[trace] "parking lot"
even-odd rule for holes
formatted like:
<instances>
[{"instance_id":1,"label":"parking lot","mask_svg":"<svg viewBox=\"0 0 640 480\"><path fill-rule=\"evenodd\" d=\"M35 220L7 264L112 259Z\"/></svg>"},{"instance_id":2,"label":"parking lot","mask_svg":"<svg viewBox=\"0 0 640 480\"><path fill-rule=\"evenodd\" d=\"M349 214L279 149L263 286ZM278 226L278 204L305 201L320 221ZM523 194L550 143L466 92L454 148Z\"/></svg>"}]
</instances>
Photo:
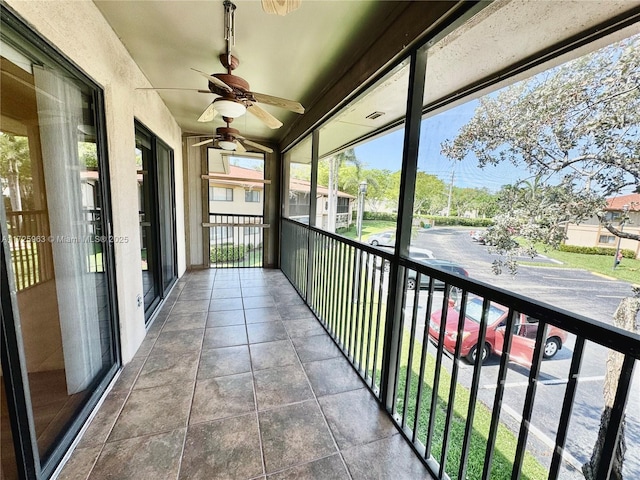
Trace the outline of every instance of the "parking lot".
<instances>
[{"instance_id":1,"label":"parking lot","mask_svg":"<svg viewBox=\"0 0 640 480\"><path fill-rule=\"evenodd\" d=\"M472 242L468 229L436 228L416 235L411 245L432 250L436 258L451 260L463 266L472 278L519 293L545 303L609 324L620 300L631 293L631 284L610 279L582 270L555 267L552 261L541 257L534 260L549 266L520 266L515 276L507 274L496 276L491 272L491 263L496 257L488 251L488 247ZM560 478L584 478L578 469L589 459L595 440L603 405L602 392L608 349L588 342L582 366L565 455L565 469ZM570 334L566 343L553 359L543 361L530 433L528 447L545 466L550 463L556 433L555 428L559 417L575 340ZM518 429L524 398L528 384L528 369L512 363L508 372L501 419L506 424ZM640 478L640 395L632 393L627 406L625 478ZM490 358L483 367L479 400L492 407L499 364L499 358ZM463 385L470 386L473 366L462 362L459 380ZM640 375L636 369L632 391L640 392ZM426 307L426 295L421 295L419 309ZM437 294L433 305L441 305L441 294ZM445 365L451 369L451 359L446 359ZM425 327L422 320L419 330Z\"/></svg>"}]
</instances>

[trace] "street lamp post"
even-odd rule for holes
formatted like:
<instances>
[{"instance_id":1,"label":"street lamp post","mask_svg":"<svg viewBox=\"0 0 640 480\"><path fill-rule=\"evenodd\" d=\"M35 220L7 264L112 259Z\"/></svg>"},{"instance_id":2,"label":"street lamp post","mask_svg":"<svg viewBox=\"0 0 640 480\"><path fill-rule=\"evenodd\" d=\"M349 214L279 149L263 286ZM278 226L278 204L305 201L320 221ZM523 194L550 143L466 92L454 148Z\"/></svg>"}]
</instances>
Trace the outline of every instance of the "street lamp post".
<instances>
[{"instance_id":1,"label":"street lamp post","mask_svg":"<svg viewBox=\"0 0 640 480\"><path fill-rule=\"evenodd\" d=\"M358 241L361 241L364 204L364 203L368 185L366 179L359 184L358 206L357 225L357 229Z\"/></svg>"},{"instance_id":2,"label":"street lamp post","mask_svg":"<svg viewBox=\"0 0 640 480\"><path fill-rule=\"evenodd\" d=\"M623 211L621 220L619 225L620 227L620 231L622 234L627 218L627 214L629 210L629 205L625 204L623 207ZM619 257L622 237L618 237L617 247L614 258L613 270L615 270L620 261Z\"/></svg>"}]
</instances>

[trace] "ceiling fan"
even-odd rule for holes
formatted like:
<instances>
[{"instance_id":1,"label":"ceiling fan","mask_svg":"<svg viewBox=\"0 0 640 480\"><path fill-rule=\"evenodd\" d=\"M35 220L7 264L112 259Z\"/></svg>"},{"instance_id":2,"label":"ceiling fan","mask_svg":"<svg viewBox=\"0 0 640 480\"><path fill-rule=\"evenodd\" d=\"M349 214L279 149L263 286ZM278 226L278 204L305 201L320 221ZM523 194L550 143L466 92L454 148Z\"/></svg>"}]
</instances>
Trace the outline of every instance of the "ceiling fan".
<instances>
[{"instance_id":1,"label":"ceiling fan","mask_svg":"<svg viewBox=\"0 0 640 480\"><path fill-rule=\"evenodd\" d=\"M230 127L231 118L225 118L227 125L226 127L218 127L213 137L209 139L193 144L192 147L197 147L211 143L214 143L214 148L218 148L230 151L237 151L243 153L247 151L246 145L255 149L268 153L273 153L272 149L247 139L240 135L240 132L236 129Z\"/></svg>"},{"instance_id":2,"label":"ceiling fan","mask_svg":"<svg viewBox=\"0 0 640 480\"><path fill-rule=\"evenodd\" d=\"M224 4L225 14L225 39L227 43L227 52L219 56L222 66L227 69L227 73L220 73L211 75L196 69L192 69L209 80L208 90L197 90L201 92L219 95L205 110L197 120L201 122L208 122L213 120L218 113L225 118L236 118L248 111L270 128L275 129L280 127L283 123L256 104L260 103L280 107L300 114L304 113L304 108L299 102L251 91L248 81L232 73L239 65L239 60L231 54L231 45L235 43L234 36L235 23L234 14L236 7L231 1L225 0Z\"/></svg>"}]
</instances>

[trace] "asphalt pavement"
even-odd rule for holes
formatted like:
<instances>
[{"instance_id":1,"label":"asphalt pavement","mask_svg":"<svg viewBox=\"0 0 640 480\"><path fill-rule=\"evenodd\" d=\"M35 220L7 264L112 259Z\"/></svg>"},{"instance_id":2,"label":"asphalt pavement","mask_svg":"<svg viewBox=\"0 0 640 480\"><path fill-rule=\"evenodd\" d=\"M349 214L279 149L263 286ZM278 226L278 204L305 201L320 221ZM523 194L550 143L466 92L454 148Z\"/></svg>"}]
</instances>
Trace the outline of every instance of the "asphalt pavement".
<instances>
[{"instance_id":1,"label":"asphalt pavement","mask_svg":"<svg viewBox=\"0 0 640 480\"><path fill-rule=\"evenodd\" d=\"M436 258L451 260L465 267L470 277L585 316L609 324L620 300L631 293L631 285L626 282L614 280L583 270L553 267L554 261L544 257L536 257L535 262L548 263L549 267L520 265L516 275L504 274L496 276L491 272L491 264L497 257L488 247L472 241L468 229L452 228L432 228L416 235L411 245L432 250ZM608 350L592 342L588 342L583 360L565 453L564 468L559 478L584 478L579 470L582 464L589 460L596 436L603 407L602 393ZM575 340L570 334L567 342L553 359L544 361L538 386L527 448L546 466L550 464L560 412ZM640 478L640 375L637 366L630 398L627 407L625 478ZM512 363L508 372L501 416L502 422L514 429L518 428L528 383L528 369ZM499 365L498 358L490 358L482 369L479 400L492 408ZM470 386L473 366L462 363L459 378L461 384ZM441 300L435 297L434 305L441 304ZM445 365L451 368L451 360L446 360ZM426 301L426 295L422 295L421 304Z\"/></svg>"}]
</instances>

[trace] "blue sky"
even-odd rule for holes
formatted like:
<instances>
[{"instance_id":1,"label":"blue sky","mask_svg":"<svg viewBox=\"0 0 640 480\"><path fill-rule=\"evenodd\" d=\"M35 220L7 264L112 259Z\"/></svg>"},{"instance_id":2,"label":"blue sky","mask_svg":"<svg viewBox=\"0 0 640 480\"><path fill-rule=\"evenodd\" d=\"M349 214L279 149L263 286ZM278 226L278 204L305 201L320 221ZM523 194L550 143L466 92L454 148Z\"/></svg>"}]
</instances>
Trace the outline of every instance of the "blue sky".
<instances>
[{"instance_id":1,"label":"blue sky","mask_svg":"<svg viewBox=\"0 0 640 480\"><path fill-rule=\"evenodd\" d=\"M422 125L418 166L420 170L437 176L447 183L451 182L451 175L454 170L454 185L460 187L481 188L485 187L494 192L500 189L502 185L514 183L528 176L526 171L517 169L512 165L504 164L493 167L478 168L475 157L458 162L449 160L440 153L441 143L447 139L453 139L462 126L464 126L472 117L478 101L474 100L423 121ZM370 168L398 171L401 167L402 157L403 129L394 132L356 147L355 151L358 158Z\"/></svg>"}]
</instances>

